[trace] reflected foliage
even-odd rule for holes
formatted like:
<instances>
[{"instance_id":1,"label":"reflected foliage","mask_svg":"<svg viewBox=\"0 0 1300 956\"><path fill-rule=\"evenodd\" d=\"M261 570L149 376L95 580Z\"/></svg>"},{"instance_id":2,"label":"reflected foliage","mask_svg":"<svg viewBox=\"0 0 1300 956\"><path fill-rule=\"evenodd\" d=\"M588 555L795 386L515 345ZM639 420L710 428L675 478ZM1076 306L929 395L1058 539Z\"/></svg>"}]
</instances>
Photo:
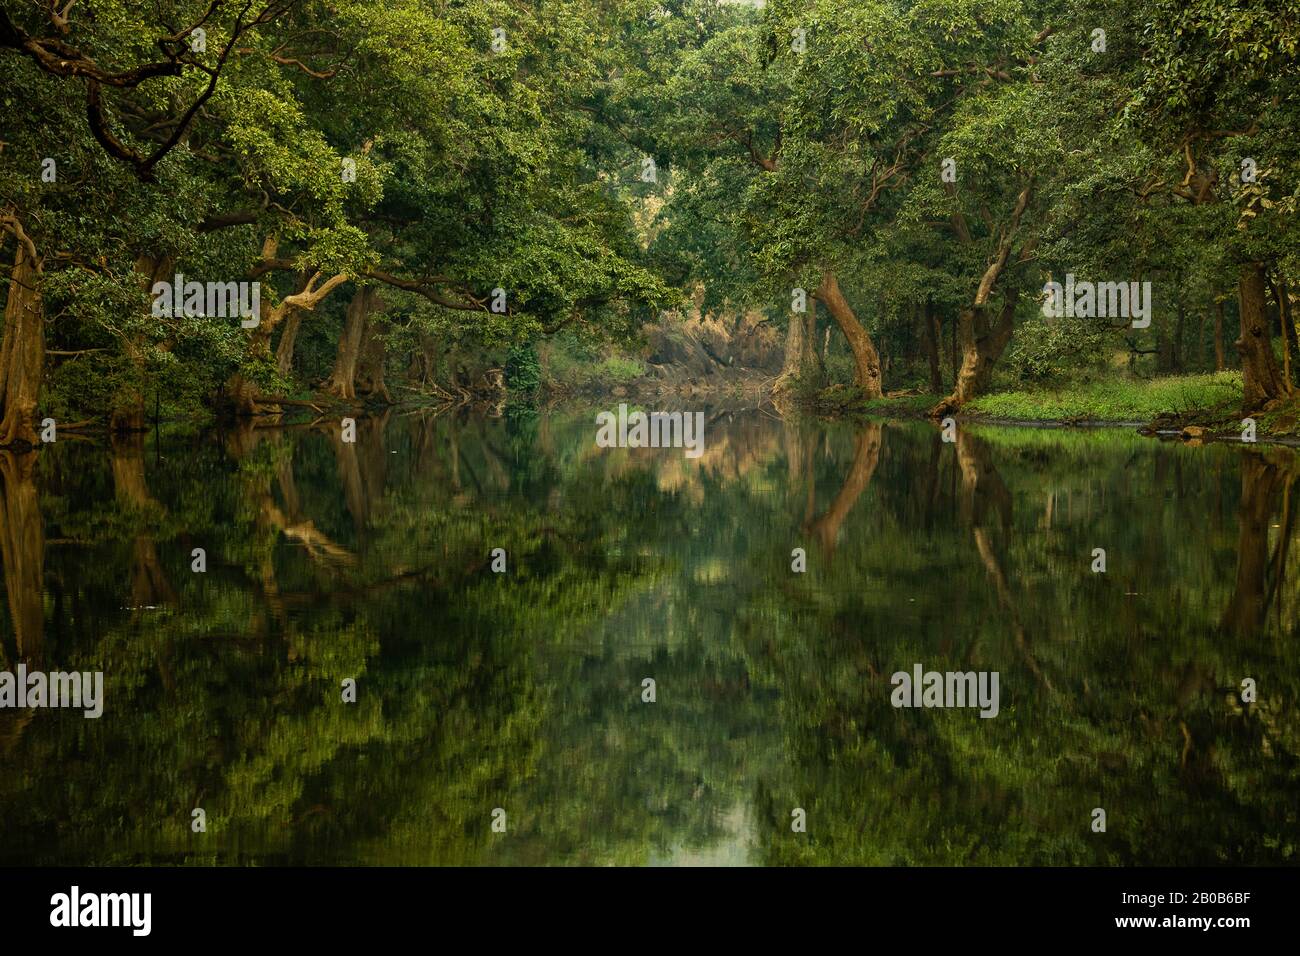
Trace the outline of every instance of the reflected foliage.
<instances>
[{"instance_id":1,"label":"reflected foliage","mask_svg":"<svg viewBox=\"0 0 1300 956\"><path fill-rule=\"evenodd\" d=\"M707 414L705 455L693 462L674 450L597 449L592 414L515 410L502 417L394 411L358 422L356 444L336 440L337 428L245 429L197 439L178 434L56 444L39 454L0 457L5 581L3 665L105 671L105 716L91 721L71 711L0 711L0 860L42 863L426 863L1109 864L1286 863L1296 860L1297 690L1294 452L1163 444L1118 431L963 430L952 444L921 422L832 426L716 407ZM919 662L931 670L998 670L1002 713L892 708L890 674ZM808 833L790 832L792 808L808 810ZM1092 808L1107 809L1107 832L1090 831ZM808 572L791 573L794 547L807 549ZM508 833L491 832L493 808L507 810ZM206 809L208 832L191 832L192 808ZM1258 682L1258 702L1241 703L1243 678ZM505 548L508 572L492 573L490 552ZM341 702L344 679L357 680L357 703ZM643 678L657 680L657 701L642 703ZM1094 548L1106 549L1107 573L1091 571ZM191 571L193 549L205 549L207 572Z\"/></svg>"}]
</instances>

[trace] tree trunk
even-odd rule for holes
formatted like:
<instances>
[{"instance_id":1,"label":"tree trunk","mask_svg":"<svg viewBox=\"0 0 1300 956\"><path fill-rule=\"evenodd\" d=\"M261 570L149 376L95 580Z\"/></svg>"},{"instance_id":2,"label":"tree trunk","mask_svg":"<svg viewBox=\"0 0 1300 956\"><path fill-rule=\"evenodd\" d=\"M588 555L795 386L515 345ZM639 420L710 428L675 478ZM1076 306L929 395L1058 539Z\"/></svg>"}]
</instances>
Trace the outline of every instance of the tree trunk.
<instances>
[{"instance_id":1,"label":"tree trunk","mask_svg":"<svg viewBox=\"0 0 1300 956\"><path fill-rule=\"evenodd\" d=\"M117 502L128 509L143 512L158 508L158 502L149 494L144 465L144 437L140 432L124 436L114 435L111 440L111 468ZM134 539L131 578L131 605L136 614L147 608L176 603L176 595L169 582L158 554L155 540L150 534L140 533Z\"/></svg>"},{"instance_id":2,"label":"tree trunk","mask_svg":"<svg viewBox=\"0 0 1300 956\"><path fill-rule=\"evenodd\" d=\"M35 427L35 417L44 365L43 312L43 266L30 239L24 234L19 237L6 300L3 338L0 342L0 398L3 402L3 418L0 422L0 447L22 443L33 446L39 442Z\"/></svg>"},{"instance_id":3,"label":"tree trunk","mask_svg":"<svg viewBox=\"0 0 1300 956\"><path fill-rule=\"evenodd\" d=\"M976 397L984 387L992 367L1001 356L1014 331L1014 315L1019 293L1015 288L1005 291L1004 306L995 325L990 330L986 313L988 302L993 290L1012 260L1011 255L1022 217L1028 206L1034 187L1031 179L1021 189L1009 220L1000 233L996 254L983 273L970 306L961 311L959 319L959 335L963 357L961 369L957 373L953 392L929 411L931 418L939 418L956 412L967 402ZM965 244L970 244L970 233L963 216L959 212L954 214L953 224ZM1034 239L1019 254L1023 256L1034 246Z\"/></svg>"},{"instance_id":4,"label":"tree trunk","mask_svg":"<svg viewBox=\"0 0 1300 956\"><path fill-rule=\"evenodd\" d=\"M1203 371L1206 366L1206 350L1204 334L1205 318L1204 309L1197 309L1198 314L1196 334L1195 363L1198 371Z\"/></svg>"},{"instance_id":5,"label":"tree trunk","mask_svg":"<svg viewBox=\"0 0 1300 956\"><path fill-rule=\"evenodd\" d=\"M994 532L999 529L1004 540L1009 540L1013 524L1013 499L1010 491L992 463L988 448L979 440L963 429L957 433L956 450L961 482L958 512L962 522L971 526L977 552L992 584L1018 652L1034 677L1050 693L1056 693L1051 682L1039 663L1032 649L1029 631L1021 620L1020 605L1012 590L1009 577L998 554Z\"/></svg>"},{"instance_id":6,"label":"tree trunk","mask_svg":"<svg viewBox=\"0 0 1300 956\"><path fill-rule=\"evenodd\" d=\"M1178 296L1175 330L1172 347L1171 367L1173 371L1180 373L1184 370L1186 311L1181 292ZM1179 287L1181 290L1182 282L1180 277Z\"/></svg>"},{"instance_id":7,"label":"tree trunk","mask_svg":"<svg viewBox=\"0 0 1300 956\"><path fill-rule=\"evenodd\" d=\"M316 273L302 281L300 290L287 296L276 306L269 308L265 300L261 301L259 324L251 331L245 353L245 362L249 363L272 359L270 344L274 329L297 310L312 311L332 290L350 279L346 273L337 274L318 285L322 274ZM278 413L278 405L273 402L259 402L260 389L240 370L235 372L227 382L226 393L236 415L247 416L257 415L264 406Z\"/></svg>"},{"instance_id":8,"label":"tree trunk","mask_svg":"<svg viewBox=\"0 0 1300 956\"><path fill-rule=\"evenodd\" d=\"M1235 344L1241 357L1243 380L1243 413L1247 414L1264 409L1269 403L1288 396L1290 391L1282 377L1272 348L1267 311L1265 266L1262 262L1243 264L1239 278L1240 336Z\"/></svg>"},{"instance_id":9,"label":"tree trunk","mask_svg":"<svg viewBox=\"0 0 1300 956\"><path fill-rule=\"evenodd\" d=\"M386 403L392 405L393 401L385 382L386 347L377 321L372 317L367 319L363 336L363 343L357 369L357 392L369 398L381 398ZM376 296L374 302L379 306L371 311L371 317L384 307Z\"/></svg>"},{"instance_id":10,"label":"tree trunk","mask_svg":"<svg viewBox=\"0 0 1300 956\"><path fill-rule=\"evenodd\" d=\"M261 389L241 371L236 371L227 383L226 393L236 415L243 417L256 415L259 411L258 398ZM250 357L269 355L269 347L272 325L269 317L272 310L264 300L260 305L260 324L252 330L246 350L246 355Z\"/></svg>"},{"instance_id":11,"label":"tree trunk","mask_svg":"<svg viewBox=\"0 0 1300 956\"><path fill-rule=\"evenodd\" d=\"M927 300L921 305L920 312L922 339L926 351L929 367L929 381L932 392L938 394L942 392L943 385L942 381L939 345L941 332L937 313L932 304Z\"/></svg>"},{"instance_id":12,"label":"tree trunk","mask_svg":"<svg viewBox=\"0 0 1300 956\"><path fill-rule=\"evenodd\" d=\"M1165 315L1158 315L1153 318L1153 330L1156 338L1155 361L1155 369L1158 374L1167 375L1174 371L1174 346L1167 327L1167 321Z\"/></svg>"},{"instance_id":13,"label":"tree trunk","mask_svg":"<svg viewBox=\"0 0 1300 956\"><path fill-rule=\"evenodd\" d=\"M1216 305L1216 313L1214 329L1215 366L1216 372L1221 372L1225 370L1224 322L1224 305L1222 300L1217 300Z\"/></svg>"},{"instance_id":14,"label":"tree trunk","mask_svg":"<svg viewBox=\"0 0 1300 956\"><path fill-rule=\"evenodd\" d=\"M955 317L950 323L949 348L949 355L951 371L951 376L955 384L959 374L961 363L961 353L958 338L958 322Z\"/></svg>"},{"instance_id":15,"label":"tree trunk","mask_svg":"<svg viewBox=\"0 0 1300 956\"><path fill-rule=\"evenodd\" d=\"M1297 335L1293 305L1288 283L1285 276L1279 276L1278 288L1284 325L1288 337L1289 347L1290 365L1292 369L1300 367L1300 339ZM1289 375L1287 381L1294 386L1294 381Z\"/></svg>"},{"instance_id":16,"label":"tree trunk","mask_svg":"<svg viewBox=\"0 0 1300 956\"><path fill-rule=\"evenodd\" d=\"M125 340L123 344L123 351L137 377L135 382L126 384L113 395L113 406L110 413L110 430L114 433L144 432L146 428L145 420L145 398L143 389L144 373L144 363L139 340Z\"/></svg>"},{"instance_id":17,"label":"tree trunk","mask_svg":"<svg viewBox=\"0 0 1300 956\"><path fill-rule=\"evenodd\" d=\"M1275 504L1290 478L1276 462L1260 454L1250 453L1241 457L1241 494L1238 515L1238 540L1235 583L1232 594L1221 620L1221 628L1239 638L1257 637L1264 623L1270 594L1269 581L1269 547L1271 518Z\"/></svg>"},{"instance_id":18,"label":"tree trunk","mask_svg":"<svg viewBox=\"0 0 1300 956\"><path fill-rule=\"evenodd\" d=\"M880 359L868 333L858 320L841 291L833 270L826 269L815 297L825 304L848 342L854 358L855 370L855 383L867 399L876 399L882 397Z\"/></svg>"},{"instance_id":19,"label":"tree trunk","mask_svg":"<svg viewBox=\"0 0 1300 956\"><path fill-rule=\"evenodd\" d=\"M130 364L130 376L114 394L110 414L110 429L115 433L142 432L146 429L145 402L145 385L148 376L145 359L146 342L143 334L133 334L123 339L122 351ZM170 255L140 254L133 267L139 276L141 288L152 297L153 286L159 281L173 282L174 258Z\"/></svg>"},{"instance_id":20,"label":"tree trunk","mask_svg":"<svg viewBox=\"0 0 1300 956\"><path fill-rule=\"evenodd\" d=\"M302 321L302 312L294 311L287 319L276 350L277 369L282 377L288 378L292 371L296 337Z\"/></svg>"},{"instance_id":21,"label":"tree trunk","mask_svg":"<svg viewBox=\"0 0 1300 956\"><path fill-rule=\"evenodd\" d=\"M791 313L789 320L782 371L773 386L773 393L783 393L792 390L797 384L808 388L821 384L823 368L818 352L815 338L816 322L816 300L814 299L810 310L804 314Z\"/></svg>"},{"instance_id":22,"label":"tree trunk","mask_svg":"<svg viewBox=\"0 0 1300 956\"><path fill-rule=\"evenodd\" d=\"M42 658L44 613L43 564L45 543L39 492L33 477L38 456L29 452L20 454L0 451L0 555L3 559L4 579L18 659L38 663Z\"/></svg>"},{"instance_id":23,"label":"tree trunk","mask_svg":"<svg viewBox=\"0 0 1300 956\"><path fill-rule=\"evenodd\" d=\"M1293 390L1293 380L1291 372L1292 335L1288 328L1288 319L1287 310L1280 292L1277 297L1279 315L1278 316L1283 343L1282 369L1281 370L1283 381L1288 391Z\"/></svg>"},{"instance_id":24,"label":"tree trunk","mask_svg":"<svg viewBox=\"0 0 1300 956\"><path fill-rule=\"evenodd\" d=\"M931 417L937 418L957 412L965 404L976 397L984 388L993 366L1003 353L1012 336L1018 292L1012 290L1007 295L996 324L988 329L985 306L974 306L961 311L959 319L959 332L963 362L957 374L953 392L930 411Z\"/></svg>"},{"instance_id":25,"label":"tree trunk","mask_svg":"<svg viewBox=\"0 0 1300 956\"><path fill-rule=\"evenodd\" d=\"M784 353L784 360L782 369L772 388L773 393L779 394L791 390L798 380L800 372L804 364L807 351L812 347L806 340L806 326L802 315L793 312L789 317Z\"/></svg>"},{"instance_id":26,"label":"tree trunk","mask_svg":"<svg viewBox=\"0 0 1300 956\"><path fill-rule=\"evenodd\" d=\"M1283 343L1282 365L1281 372L1283 381L1289 391L1294 391L1294 381L1292 373L1293 361L1297 355L1297 346L1294 326L1292 321L1287 283L1283 276L1279 276L1279 280L1275 285L1269 277L1268 285L1278 309L1278 321Z\"/></svg>"},{"instance_id":27,"label":"tree trunk","mask_svg":"<svg viewBox=\"0 0 1300 956\"><path fill-rule=\"evenodd\" d=\"M368 315L377 296L375 288L368 286L357 289L347 307L344 326L340 334L335 362L330 376L323 385L323 391L345 400L354 400L356 396L356 374Z\"/></svg>"},{"instance_id":28,"label":"tree trunk","mask_svg":"<svg viewBox=\"0 0 1300 956\"><path fill-rule=\"evenodd\" d=\"M880 423L865 423L857 436L854 459L842 485L828 509L814 520L804 522L804 531L815 538L828 561L833 558L842 524L863 492L869 484L879 461L881 445L882 429Z\"/></svg>"}]
</instances>

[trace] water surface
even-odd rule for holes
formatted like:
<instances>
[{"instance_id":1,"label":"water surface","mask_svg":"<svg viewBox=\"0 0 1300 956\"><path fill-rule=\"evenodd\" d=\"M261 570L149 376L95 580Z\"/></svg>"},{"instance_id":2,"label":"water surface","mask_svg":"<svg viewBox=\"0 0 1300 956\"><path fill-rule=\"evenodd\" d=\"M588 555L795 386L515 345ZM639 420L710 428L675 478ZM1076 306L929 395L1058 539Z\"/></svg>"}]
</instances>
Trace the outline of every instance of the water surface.
<instances>
[{"instance_id":1,"label":"water surface","mask_svg":"<svg viewBox=\"0 0 1300 956\"><path fill-rule=\"evenodd\" d=\"M359 422L356 444L339 441L338 424L57 444L33 456L2 455L5 605L0 669L103 670L107 695L102 719L59 710L0 710L0 861L8 863L719 864L1287 864L1296 860L1300 735L1294 483L1300 468L1292 450L1162 443L1122 431L963 428L954 444L923 422L829 425L781 419L770 411L710 411L701 459L674 449L598 449L592 409L500 415L395 411ZM889 676L918 663L933 671L998 671L1001 712L987 720L971 709L894 709ZM1242 704L1242 679L1256 681L1258 702ZM792 549L806 550L807 572L792 572ZM492 572L492 549L506 550L506 573ZM205 549L207 572L191 571L194 548ZM806 812L807 833L791 832L794 809ZM207 832L192 832L192 810L205 810ZM356 680L357 702L342 702L344 680ZM1093 831L1094 809L1106 810L1106 832ZM644 679L655 680L655 702L643 702Z\"/></svg>"}]
</instances>

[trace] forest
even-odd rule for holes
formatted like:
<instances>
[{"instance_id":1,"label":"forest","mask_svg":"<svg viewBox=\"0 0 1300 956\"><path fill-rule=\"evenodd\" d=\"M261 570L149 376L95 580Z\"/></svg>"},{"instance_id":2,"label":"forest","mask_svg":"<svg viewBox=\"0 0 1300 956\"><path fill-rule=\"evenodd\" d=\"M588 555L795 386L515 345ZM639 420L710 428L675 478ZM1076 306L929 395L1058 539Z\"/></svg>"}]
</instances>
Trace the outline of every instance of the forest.
<instances>
[{"instance_id":1,"label":"forest","mask_svg":"<svg viewBox=\"0 0 1300 956\"><path fill-rule=\"evenodd\" d=\"M1300 6L1239 0L959 0L735 3L716 0L273 2L4 2L0 7L0 253L6 261L0 445L35 447L45 418L64 430L139 431L150 421L224 419L408 402L515 401L644 382L652 359L671 353L687 322L711 322L710 373L747 365L745 339L765 338L750 380L714 376L720 387L756 388L836 414L892 398L904 409L1028 418L1182 419L1212 426L1259 414L1267 432L1294 431L1296 365L1297 50ZM1044 313L1044 286L1065 279L1151 285L1148 320ZM156 310L159 289L177 278L256 287L257 312L246 322L203 309Z\"/></svg>"},{"instance_id":2,"label":"forest","mask_svg":"<svg viewBox=\"0 0 1300 956\"><path fill-rule=\"evenodd\" d=\"M390 864L1294 865L1300 828L1300 553L1293 491L1300 476L1300 229L1300 0L0 0L0 564L0 668L103 673L103 714L0 707L0 864ZM997 673L998 713L890 706L891 673ZM694 424L687 450L602 443L597 426L627 409Z\"/></svg>"}]
</instances>

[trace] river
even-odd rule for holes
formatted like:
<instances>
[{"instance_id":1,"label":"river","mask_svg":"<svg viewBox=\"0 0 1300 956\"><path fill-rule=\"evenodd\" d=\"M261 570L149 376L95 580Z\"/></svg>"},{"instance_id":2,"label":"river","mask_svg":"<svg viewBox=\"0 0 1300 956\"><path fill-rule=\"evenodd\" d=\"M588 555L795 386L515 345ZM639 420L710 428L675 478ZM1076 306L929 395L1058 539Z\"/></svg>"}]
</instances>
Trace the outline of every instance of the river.
<instances>
[{"instance_id":1,"label":"river","mask_svg":"<svg viewBox=\"0 0 1300 956\"><path fill-rule=\"evenodd\" d=\"M594 412L585 408L487 414L398 410L358 421L353 444L337 424L58 442L35 455L2 454L5 596L0 669L103 672L103 716L70 709L0 709L0 863L716 864L1255 864L1296 862L1300 732L1294 484L1300 467L1291 449L1156 441L1122 429L1070 430L961 426L953 443L926 422L821 423L782 418L770 409L708 409L703 450L598 448ZM1001 705L987 719L972 707L895 707L891 675L924 671L997 673Z\"/></svg>"}]
</instances>

